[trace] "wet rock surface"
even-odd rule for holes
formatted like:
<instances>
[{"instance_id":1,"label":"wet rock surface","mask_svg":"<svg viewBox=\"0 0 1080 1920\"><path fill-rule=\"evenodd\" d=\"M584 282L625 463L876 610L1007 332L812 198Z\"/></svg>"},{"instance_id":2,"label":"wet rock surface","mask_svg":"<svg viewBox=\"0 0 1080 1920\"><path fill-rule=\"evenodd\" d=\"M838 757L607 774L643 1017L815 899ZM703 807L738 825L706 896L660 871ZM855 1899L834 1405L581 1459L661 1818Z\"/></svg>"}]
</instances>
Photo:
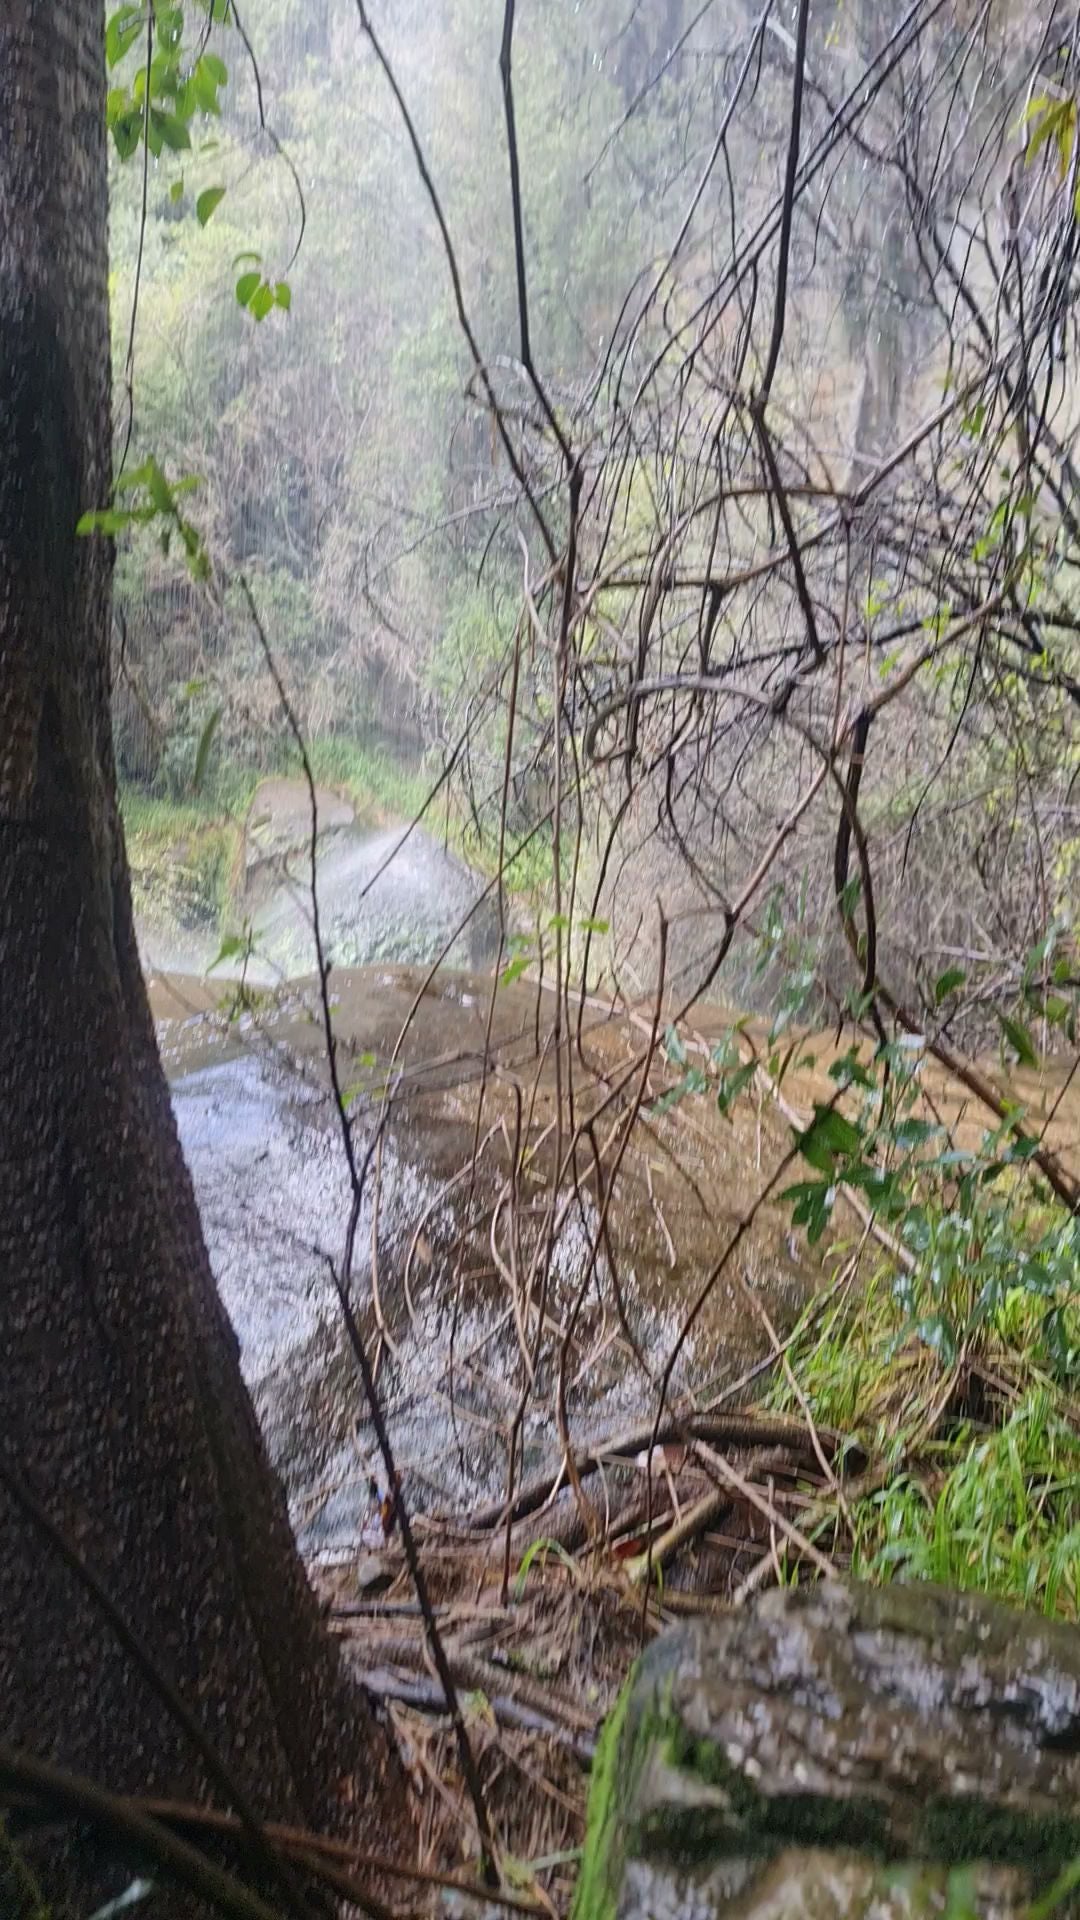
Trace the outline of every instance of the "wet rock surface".
<instances>
[{"instance_id":1,"label":"wet rock surface","mask_svg":"<svg viewBox=\"0 0 1080 1920\"><path fill-rule=\"evenodd\" d=\"M707 1920L722 1914L764 1920L937 1913L959 1897L982 1914L1019 1914L1034 1891L1080 1853L1080 1630L976 1596L922 1586L876 1589L836 1584L764 1595L747 1612L696 1622L659 1638L643 1657L606 1729L594 1773L586 1851L574 1920Z\"/></svg>"},{"instance_id":2,"label":"wet rock surface","mask_svg":"<svg viewBox=\"0 0 1080 1920\"><path fill-rule=\"evenodd\" d=\"M499 943L498 908L488 883L421 826L374 828L358 823L350 801L330 789L316 788L319 918L325 957L339 968L383 964L431 964L441 959L449 966L481 969L494 963ZM145 971L198 977L211 969L216 980L243 977L249 982L271 987L302 978L316 968L310 872L312 819L309 789L304 780L276 778L261 782L248 810L220 923L205 915L190 922L147 910L137 927Z\"/></svg>"},{"instance_id":3,"label":"wet rock surface","mask_svg":"<svg viewBox=\"0 0 1080 1920\"><path fill-rule=\"evenodd\" d=\"M320 922L326 956L339 968L381 963L430 964L444 955L449 965L480 967L493 961L498 945L497 909L493 897L484 898L484 883L426 832L415 827L406 838L398 828L374 832L338 831L320 853L318 872ZM315 965L307 849L276 862L278 883L269 899L252 914L252 927L256 956L278 979L302 976Z\"/></svg>"},{"instance_id":4,"label":"wet rock surface","mask_svg":"<svg viewBox=\"0 0 1080 1920\"><path fill-rule=\"evenodd\" d=\"M312 820L310 792L304 779L269 778L260 782L253 796L244 822L243 867L239 891L244 904L251 907L265 902L282 879L288 879L295 860L310 850ZM355 811L346 797L318 785L315 792L318 841L321 854L329 837L346 832L355 825Z\"/></svg>"},{"instance_id":5,"label":"wet rock surface","mask_svg":"<svg viewBox=\"0 0 1080 1920\"><path fill-rule=\"evenodd\" d=\"M507 1442L523 1380L510 1258L527 1261L547 1223L556 1075L551 1048L543 1049L552 1000L523 980L497 989L475 1180L469 1174L492 988L491 977L446 973L430 984L420 967L336 971L331 982L340 1066L362 1152L380 1115L378 1091L396 1054L394 1112L370 1174L356 1242L355 1299L373 1351L411 1506L452 1513L501 1496L507 1480ZM218 1284L240 1340L243 1366L306 1553L355 1552L379 1459L330 1280L327 1257L340 1261L351 1200L337 1119L328 1096L317 990L310 980L237 1014L234 987L172 977L150 981L159 1039ZM632 1349L664 1356L757 1185L755 1115L750 1111L711 1136L687 1128L640 1131L628 1150L598 1258L591 1254L597 1219L588 1170L554 1237L545 1307L550 1330L577 1310L567 1386L570 1421L584 1439L626 1429L655 1401ZM768 1349L750 1294L784 1327L804 1304L816 1275L791 1257L783 1210L765 1206L713 1290L680 1354L671 1393L731 1380ZM523 1418L522 1480L561 1457L554 1410L559 1342L551 1331L542 1343ZM604 1101L612 1074L624 1071L636 1036L595 1013L575 1064L577 1102ZM508 1236L516 1129L528 1128L529 1156L518 1176L516 1252ZM625 1326L611 1286L616 1261Z\"/></svg>"}]
</instances>

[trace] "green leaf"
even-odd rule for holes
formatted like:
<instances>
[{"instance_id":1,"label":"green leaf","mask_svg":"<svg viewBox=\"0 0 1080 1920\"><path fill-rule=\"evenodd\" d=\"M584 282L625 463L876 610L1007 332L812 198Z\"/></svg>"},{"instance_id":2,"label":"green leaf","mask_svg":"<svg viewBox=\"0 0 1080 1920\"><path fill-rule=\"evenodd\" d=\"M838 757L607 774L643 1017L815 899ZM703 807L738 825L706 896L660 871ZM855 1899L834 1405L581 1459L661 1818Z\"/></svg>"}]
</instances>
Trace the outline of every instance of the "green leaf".
<instances>
[{"instance_id":1,"label":"green leaf","mask_svg":"<svg viewBox=\"0 0 1080 1920\"><path fill-rule=\"evenodd\" d=\"M153 98L165 98L177 104L184 90L176 54L168 52L159 52L153 61L150 71L150 91Z\"/></svg>"},{"instance_id":2,"label":"green leaf","mask_svg":"<svg viewBox=\"0 0 1080 1920\"><path fill-rule=\"evenodd\" d=\"M506 986L511 984L525 973L530 963L530 955L523 952L510 961L499 977L499 986Z\"/></svg>"},{"instance_id":3,"label":"green leaf","mask_svg":"<svg viewBox=\"0 0 1080 1920\"><path fill-rule=\"evenodd\" d=\"M753 1079L756 1071L756 1062L751 1061L724 1075L717 1096L717 1106L720 1113L726 1116L741 1092L748 1086Z\"/></svg>"},{"instance_id":4,"label":"green leaf","mask_svg":"<svg viewBox=\"0 0 1080 1920\"><path fill-rule=\"evenodd\" d=\"M117 113L111 122L111 129L118 154L122 161L129 159L138 147L142 136L144 116L141 107L131 107L125 111Z\"/></svg>"},{"instance_id":5,"label":"green leaf","mask_svg":"<svg viewBox=\"0 0 1080 1920\"><path fill-rule=\"evenodd\" d=\"M184 193L184 178L182 174L178 179L171 184L169 191L169 196L170 200L173 204L177 204L182 200Z\"/></svg>"},{"instance_id":6,"label":"green leaf","mask_svg":"<svg viewBox=\"0 0 1080 1920\"><path fill-rule=\"evenodd\" d=\"M1052 98L1043 94L1029 104L1024 117L1029 120L1038 118L1027 145L1026 164L1031 164L1049 138L1053 138L1058 150L1058 156L1062 177L1068 171L1075 133L1076 109L1074 101L1069 98Z\"/></svg>"},{"instance_id":7,"label":"green leaf","mask_svg":"<svg viewBox=\"0 0 1080 1920\"><path fill-rule=\"evenodd\" d=\"M149 460L134 468L127 468L119 475L114 483L114 492L118 494L140 490L148 485L150 472Z\"/></svg>"},{"instance_id":8,"label":"green leaf","mask_svg":"<svg viewBox=\"0 0 1080 1920\"><path fill-rule=\"evenodd\" d=\"M794 1225L806 1227L809 1244L815 1244L822 1236L830 1219L836 1190L830 1181L798 1182L785 1190L779 1198L793 1202L792 1220Z\"/></svg>"},{"instance_id":9,"label":"green leaf","mask_svg":"<svg viewBox=\"0 0 1080 1920\"><path fill-rule=\"evenodd\" d=\"M684 1098L690 1090L685 1077L658 1097L649 1108L650 1117L661 1117L674 1109Z\"/></svg>"},{"instance_id":10,"label":"green leaf","mask_svg":"<svg viewBox=\"0 0 1080 1920\"><path fill-rule=\"evenodd\" d=\"M178 115L150 105L150 137L151 151L159 153L163 146L175 151L190 150L191 143L189 131Z\"/></svg>"},{"instance_id":11,"label":"green leaf","mask_svg":"<svg viewBox=\"0 0 1080 1920\"><path fill-rule=\"evenodd\" d=\"M934 1002L937 1007L961 986L965 984L967 977L965 970L958 967L952 967L943 972L935 982L934 993Z\"/></svg>"},{"instance_id":12,"label":"green leaf","mask_svg":"<svg viewBox=\"0 0 1080 1920\"><path fill-rule=\"evenodd\" d=\"M248 308L257 322L261 322L274 307L274 294L267 280L262 280L249 301Z\"/></svg>"},{"instance_id":13,"label":"green leaf","mask_svg":"<svg viewBox=\"0 0 1080 1920\"><path fill-rule=\"evenodd\" d=\"M249 261L255 263L261 262L261 253L251 250L246 250L238 253L233 258L232 265L234 269L242 263Z\"/></svg>"},{"instance_id":14,"label":"green leaf","mask_svg":"<svg viewBox=\"0 0 1080 1920\"><path fill-rule=\"evenodd\" d=\"M1020 1064L1031 1067L1038 1067L1038 1054L1030 1032L1020 1021L1004 1013L999 1013L998 1018L1006 1039L1014 1051Z\"/></svg>"},{"instance_id":15,"label":"green leaf","mask_svg":"<svg viewBox=\"0 0 1080 1920\"><path fill-rule=\"evenodd\" d=\"M96 533L112 536L127 529L131 524L134 517L131 513L122 509L110 508L101 510L91 510L82 515L76 525L76 535L83 536Z\"/></svg>"},{"instance_id":16,"label":"green leaf","mask_svg":"<svg viewBox=\"0 0 1080 1920\"><path fill-rule=\"evenodd\" d=\"M288 283L284 281L278 281L274 289L274 300L277 306L287 312L291 307L291 289Z\"/></svg>"},{"instance_id":17,"label":"green leaf","mask_svg":"<svg viewBox=\"0 0 1080 1920\"><path fill-rule=\"evenodd\" d=\"M942 1920L977 1920L981 1909L974 1869L969 1865L951 1868L946 1881L945 1902Z\"/></svg>"},{"instance_id":18,"label":"green leaf","mask_svg":"<svg viewBox=\"0 0 1080 1920\"><path fill-rule=\"evenodd\" d=\"M220 185L206 189L199 194L196 203L196 216L201 227L205 228L211 217L225 195L226 189Z\"/></svg>"},{"instance_id":19,"label":"green leaf","mask_svg":"<svg viewBox=\"0 0 1080 1920\"><path fill-rule=\"evenodd\" d=\"M571 1573L576 1576L577 1570L574 1560L558 1541L547 1537L541 1537L530 1544L520 1564L514 1587L515 1598L520 1600L524 1595L528 1573L533 1562L541 1554L545 1560L549 1554L554 1554L563 1562Z\"/></svg>"},{"instance_id":20,"label":"green leaf","mask_svg":"<svg viewBox=\"0 0 1080 1920\"><path fill-rule=\"evenodd\" d=\"M924 1144L936 1135L939 1129L932 1123L914 1118L905 1118L892 1131L893 1142L902 1150L906 1151L918 1145Z\"/></svg>"},{"instance_id":21,"label":"green leaf","mask_svg":"<svg viewBox=\"0 0 1080 1920\"><path fill-rule=\"evenodd\" d=\"M220 114L220 104L218 98L219 81L203 56L198 61L190 77L190 84L194 102L202 111L216 116Z\"/></svg>"},{"instance_id":22,"label":"green leaf","mask_svg":"<svg viewBox=\"0 0 1080 1920\"><path fill-rule=\"evenodd\" d=\"M143 7L138 5L123 5L107 21L105 41L106 61L110 69L114 67L135 42L144 27L146 17Z\"/></svg>"},{"instance_id":23,"label":"green leaf","mask_svg":"<svg viewBox=\"0 0 1080 1920\"><path fill-rule=\"evenodd\" d=\"M238 303L243 307L247 308L261 283L262 275L256 271L249 271L240 276L236 283L235 292Z\"/></svg>"},{"instance_id":24,"label":"green leaf","mask_svg":"<svg viewBox=\"0 0 1080 1920\"><path fill-rule=\"evenodd\" d=\"M607 919L587 917L580 920L579 924L582 931L592 934L605 935L609 932L610 923Z\"/></svg>"},{"instance_id":25,"label":"green leaf","mask_svg":"<svg viewBox=\"0 0 1080 1920\"><path fill-rule=\"evenodd\" d=\"M950 1321L944 1315L932 1315L924 1318L918 1322L915 1331L918 1337L937 1354L946 1368L951 1367L955 1361L957 1349L956 1332Z\"/></svg>"},{"instance_id":26,"label":"green leaf","mask_svg":"<svg viewBox=\"0 0 1080 1920\"><path fill-rule=\"evenodd\" d=\"M246 939L242 935L230 934L223 938L219 951L215 958L210 964L207 971L212 971L226 960L240 956L246 951L247 945Z\"/></svg>"},{"instance_id":27,"label":"green leaf","mask_svg":"<svg viewBox=\"0 0 1080 1920\"><path fill-rule=\"evenodd\" d=\"M794 1133L803 1158L820 1171L829 1174L834 1171L837 1156L847 1156L861 1152L862 1138L860 1129L835 1109L815 1104L813 1121L805 1131Z\"/></svg>"},{"instance_id":28,"label":"green leaf","mask_svg":"<svg viewBox=\"0 0 1080 1920\"><path fill-rule=\"evenodd\" d=\"M831 1062L828 1071L829 1078L845 1088L856 1085L872 1089L876 1084L874 1077L859 1058L856 1050L853 1046L847 1053Z\"/></svg>"},{"instance_id":29,"label":"green leaf","mask_svg":"<svg viewBox=\"0 0 1080 1920\"><path fill-rule=\"evenodd\" d=\"M202 731L198 744L192 779L192 791L198 792L202 784L211 747L222 716L222 707L218 706L211 713Z\"/></svg>"},{"instance_id":30,"label":"green leaf","mask_svg":"<svg viewBox=\"0 0 1080 1920\"><path fill-rule=\"evenodd\" d=\"M171 514L174 510L174 501L172 491L164 473L156 460L151 456L144 465L145 483L154 506L159 512Z\"/></svg>"},{"instance_id":31,"label":"green leaf","mask_svg":"<svg viewBox=\"0 0 1080 1920\"><path fill-rule=\"evenodd\" d=\"M217 54L207 50L202 57L202 63L214 79L218 86L226 86L228 79L228 70L226 64Z\"/></svg>"}]
</instances>

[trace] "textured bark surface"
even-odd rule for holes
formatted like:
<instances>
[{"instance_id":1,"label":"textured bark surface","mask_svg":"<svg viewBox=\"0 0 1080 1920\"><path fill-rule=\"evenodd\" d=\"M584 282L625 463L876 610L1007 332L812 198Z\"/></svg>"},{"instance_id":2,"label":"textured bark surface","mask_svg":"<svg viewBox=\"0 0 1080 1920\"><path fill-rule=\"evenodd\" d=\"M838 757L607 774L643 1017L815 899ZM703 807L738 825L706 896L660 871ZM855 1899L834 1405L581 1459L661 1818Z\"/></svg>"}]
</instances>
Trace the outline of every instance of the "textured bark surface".
<instances>
[{"instance_id":1,"label":"textured bark surface","mask_svg":"<svg viewBox=\"0 0 1080 1920\"><path fill-rule=\"evenodd\" d=\"M386 1742L361 1698L347 1690L309 1591L238 1369L235 1341L217 1298L160 1068L135 947L110 741L107 636L110 559L102 541L75 538L78 513L108 497L110 424L107 291L103 17L97 0L3 0L0 13L0 1446L102 1576L260 1807L283 1818L329 1816L337 1781L351 1774L385 1845L400 1791ZM6 1739L120 1788L201 1793L203 1768L73 1577L0 1492L0 1718Z\"/></svg>"},{"instance_id":2,"label":"textured bark surface","mask_svg":"<svg viewBox=\"0 0 1080 1920\"><path fill-rule=\"evenodd\" d=\"M588 1836L574 1920L704 1920L737 1912L752 1920L839 1920L849 1914L916 1917L942 1903L948 1872L976 1866L981 1914L1022 1914L1033 1890L1080 1853L1080 1630L970 1595L922 1586L875 1589L839 1585L771 1593L745 1613L697 1622L652 1643L604 1733L590 1796ZM918 1871L901 1880L886 1870L900 1863Z\"/></svg>"}]
</instances>

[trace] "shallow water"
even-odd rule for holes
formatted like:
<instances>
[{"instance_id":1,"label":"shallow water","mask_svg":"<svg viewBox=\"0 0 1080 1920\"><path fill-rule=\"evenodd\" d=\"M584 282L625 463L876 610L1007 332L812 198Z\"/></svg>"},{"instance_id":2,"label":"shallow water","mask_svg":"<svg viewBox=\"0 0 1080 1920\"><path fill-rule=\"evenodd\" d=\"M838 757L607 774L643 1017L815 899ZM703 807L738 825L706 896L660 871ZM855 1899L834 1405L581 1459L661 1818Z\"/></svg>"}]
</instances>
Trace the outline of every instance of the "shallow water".
<instances>
[{"instance_id":1,"label":"shallow water","mask_svg":"<svg viewBox=\"0 0 1080 1920\"><path fill-rule=\"evenodd\" d=\"M536 1030L551 1014L548 999L523 982L498 992L493 1032L499 1068L487 1086L477 1175L467 1179L491 978L448 974L422 994L420 969L355 969L333 976L340 1058L389 1057L411 1011L403 1075L378 1169L370 1174L356 1244L354 1295L370 1348L380 1356L380 1386L412 1505L457 1512L505 1486L508 1434L526 1378L508 1273L516 1259L524 1267L546 1228L554 1076L549 1052L537 1075ZM369 1478L384 1479L326 1262L341 1259L351 1196L336 1113L326 1091L314 992L310 983L258 1017L231 1022L213 1012L213 995L197 982L155 981L151 988L176 1111L219 1287L241 1342L242 1363L306 1551L355 1548L370 1501ZM629 1151L598 1259L591 1259L599 1218L586 1175L547 1261L546 1308L553 1324L578 1307L566 1389L571 1422L580 1435L614 1430L652 1413L655 1387L641 1372L633 1347L658 1368L756 1180L751 1128L701 1142L682 1127L680 1153L645 1134ZM780 1214L765 1208L679 1357L673 1387L734 1373L765 1349L748 1288L786 1325L813 1279L790 1255ZM559 1458L554 1412L559 1342L550 1334L536 1342L535 1312L528 1324L537 1364L524 1415L525 1474ZM522 1089L531 1107L534 1157L518 1181L518 1236L509 1235L509 1145ZM589 1051L606 1073L625 1055L626 1035L602 1019L589 1034ZM377 1275L382 1331L372 1301L372 1214L378 1192ZM579 1108L602 1096L603 1080L585 1077L578 1063ZM376 1109L359 1103L358 1152L371 1137Z\"/></svg>"},{"instance_id":2,"label":"shallow water","mask_svg":"<svg viewBox=\"0 0 1080 1920\"><path fill-rule=\"evenodd\" d=\"M551 996L522 979L493 993L492 976L408 966L336 968L330 979L339 1068L352 1108L358 1157L371 1139L391 1062L395 1102L381 1153L368 1176L354 1259L354 1292L413 1506L457 1512L505 1487L508 1437L527 1375L521 1349L535 1349L535 1376L524 1399L524 1473L561 1457L554 1416L558 1344L550 1328L538 1341L535 1300L545 1268L550 1320L577 1313L566 1389L574 1435L591 1436L651 1418L659 1375L704 1284L792 1137L786 1120L747 1098L723 1121L710 1100L690 1100L665 1119L638 1115L596 1257L597 1213L590 1142L578 1140L578 1192L547 1260L545 1249L557 1108ZM310 977L237 1014L234 987L190 977L150 978L151 1003L218 1284L239 1336L244 1368L306 1550L355 1547L369 1503L369 1477L384 1478L326 1263L341 1260L351 1197L337 1115L328 1096L319 997ZM769 1202L759 1208L697 1318L673 1373L673 1392L729 1381L768 1350L760 1306L779 1330L788 1326L818 1279L817 1259L790 1237L790 1210ZM609 1019L598 1005L587 1013L582 1049L562 1048L562 1141L567 1142L570 1093L577 1119L596 1113L595 1137L609 1167L617 1117L637 1083L642 1027ZM1052 1070L1042 1079L1014 1071L1011 1084L1057 1148L1070 1155L1076 1143L1077 1097ZM835 1039L808 1040L784 1083L788 1100L804 1110L834 1090L827 1074ZM965 1144L977 1145L986 1118L928 1061L934 1108ZM341 849L328 902L374 870L391 835ZM706 1046L727 1024L720 1008L695 1014ZM477 1173L469 1177L480 1085L484 1086ZM414 878L421 884L428 852L416 844ZM536 1255L537 1284L521 1282Z\"/></svg>"}]
</instances>

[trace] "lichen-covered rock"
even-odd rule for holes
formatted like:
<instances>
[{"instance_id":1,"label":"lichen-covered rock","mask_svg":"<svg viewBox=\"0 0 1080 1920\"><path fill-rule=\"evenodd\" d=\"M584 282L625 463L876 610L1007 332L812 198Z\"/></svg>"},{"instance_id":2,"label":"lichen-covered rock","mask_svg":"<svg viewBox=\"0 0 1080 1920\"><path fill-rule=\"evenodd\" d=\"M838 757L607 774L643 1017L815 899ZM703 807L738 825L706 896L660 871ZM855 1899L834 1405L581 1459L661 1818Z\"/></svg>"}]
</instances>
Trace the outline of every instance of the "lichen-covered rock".
<instances>
[{"instance_id":1,"label":"lichen-covered rock","mask_svg":"<svg viewBox=\"0 0 1080 1920\"><path fill-rule=\"evenodd\" d=\"M843 1914L878 1920L957 1908L1001 1915L1012 1913L1080 1851L1080 1630L970 1595L921 1586L871 1588L829 1585L769 1594L747 1612L696 1622L657 1640L637 1666L606 1728L594 1770L586 1848L573 1920L708 1920L720 1913L762 1920L831 1920Z\"/></svg>"}]
</instances>

